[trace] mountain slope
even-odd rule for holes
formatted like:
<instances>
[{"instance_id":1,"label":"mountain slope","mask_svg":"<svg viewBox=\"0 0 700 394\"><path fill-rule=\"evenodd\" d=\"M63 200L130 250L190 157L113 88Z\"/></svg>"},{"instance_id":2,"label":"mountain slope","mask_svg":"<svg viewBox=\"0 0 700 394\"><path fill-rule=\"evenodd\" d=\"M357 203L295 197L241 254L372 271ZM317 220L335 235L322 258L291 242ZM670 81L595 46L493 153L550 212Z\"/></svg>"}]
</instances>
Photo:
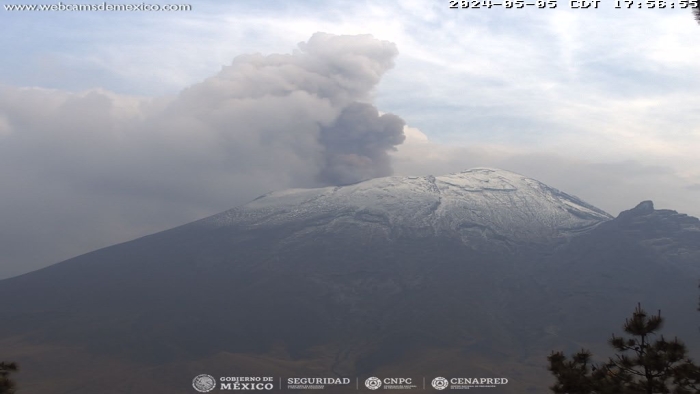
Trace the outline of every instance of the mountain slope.
<instances>
[{"instance_id":1,"label":"mountain slope","mask_svg":"<svg viewBox=\"0 0 700 394\"><path fill-rule=\"evenodd\" d=\"M700 227L697 220L671 211L657 211L647 202L615 219L580 200L531 179L502 170L476 169L441 177L382 178L343 187L275 192L229 211L187 225L80 256L36 272L0 282L0 299L11 299L0 327L0 346L24 365L24 382L34 393L89 392L121 368L129 377L100 392L134 392L127 387L149 387L149 392L192 392L188 380L204 371L241 376L366 376L370 374L501 376L512 380L504 392L542 392L548 381L543 359L553 348L574 349L587 344L603 343L639 300L668 312L669 327L684 338L695 328L682 319L694 310ZM80 377L58 379L41 361L61 360L60 375ZM80 374L85 359L92 359L90 377Z\"/></svg>"}]
</instances>

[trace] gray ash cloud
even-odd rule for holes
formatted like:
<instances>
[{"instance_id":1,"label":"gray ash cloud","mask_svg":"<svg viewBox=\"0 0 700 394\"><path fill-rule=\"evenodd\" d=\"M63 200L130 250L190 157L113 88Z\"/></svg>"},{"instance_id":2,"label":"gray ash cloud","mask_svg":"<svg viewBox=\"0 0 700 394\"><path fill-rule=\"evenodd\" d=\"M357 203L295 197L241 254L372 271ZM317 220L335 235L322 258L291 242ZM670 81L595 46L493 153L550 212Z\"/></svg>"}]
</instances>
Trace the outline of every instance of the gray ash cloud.
<instances>
[{"instance_id":1,"label":"gray ash cloud","mask_svg":"<svg viewBox=\"0 0 700 394\"><path fill-rule=\"evenodd\" d=\"M317 33L289 54L250 54L238 56L220 72L169 97L147 98L126 96L99 89L82 92L0 86L0 182L2 186L0 237L0 278L60 260L86 251L179 224L238 205L269 191L288 188L346 184L373 177L391 174L390 151L403 142L403 122L397 115L380 115L372 103L372 94L384 74L393 67L398 52L395 44L366 35L346 36Z\"/></svg>"}]
</instances>

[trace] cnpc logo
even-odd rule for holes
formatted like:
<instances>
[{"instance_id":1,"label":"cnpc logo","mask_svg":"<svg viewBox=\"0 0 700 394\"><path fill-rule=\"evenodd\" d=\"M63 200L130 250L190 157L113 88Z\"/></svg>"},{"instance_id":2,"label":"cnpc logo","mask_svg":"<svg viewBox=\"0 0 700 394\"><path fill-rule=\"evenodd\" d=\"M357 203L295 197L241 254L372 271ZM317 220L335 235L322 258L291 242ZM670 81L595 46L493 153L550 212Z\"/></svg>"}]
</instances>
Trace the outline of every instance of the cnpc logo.
<instances>
[{"instance_id":1,"label":"cnpc logo","mask_svg":"<svg viewBox=\"0 0 700 394\"><path fill-rule=\"evenodd\" d=\"M371 377L365 380L365 385L368 389L373 390L379 389L383 385L388 387L384 388L399 388L397 386L407 386L412 385L412 378L387 378L381 379L377 377Z\"/></svg>"}]
</instances>

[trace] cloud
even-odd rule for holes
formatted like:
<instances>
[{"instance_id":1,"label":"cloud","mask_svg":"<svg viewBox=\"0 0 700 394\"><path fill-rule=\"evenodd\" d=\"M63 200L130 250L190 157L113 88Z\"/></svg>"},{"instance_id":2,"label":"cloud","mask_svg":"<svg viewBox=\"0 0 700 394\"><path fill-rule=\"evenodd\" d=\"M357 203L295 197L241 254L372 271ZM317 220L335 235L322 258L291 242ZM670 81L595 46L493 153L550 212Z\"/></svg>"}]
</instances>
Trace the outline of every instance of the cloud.
<instances>
[{"instance_id":1,"label":"cloud","mask_svg":"<svg viewBox=\"0 0 700 394\"><path fill-rule=\"evenodd\" d=\"M8 121L5 116L0 115L0 137L7 136L12 132L11 127Z\"/></svg>"},{"instance_id":2,"label":"cloud","mask_svg":"<svg viewBox=\"0 0 700 394\"><path fill-rule=\"evenodd\" d=\"M643 200L654 200L657 209L665 208L700 217L695 194L687 191L698 190L699 180L697 176L688 176L684 172L665 165L650 164L637 160L612 160L604 162L581 159L575 156L524 147L510 147L502 145L473 144L469 146L447 145L431 141L417 128L405 128L406 140L391 156L396 175L424 175L449 173L480 166L500 168L516 172L538 180L582 199L614 215L633 207Z\"/></svg>"},{"instance_id":3,"label":"cloud","mask_svg":"<svg viewBox=\"0 0 700 394\"><path fill-rule=\"evenodd\" d=\"M61 91L9 89L0 105L0 178L3 185L0 249L26 250L4 260L42 265L94 248L152 232L232 207L267 191L288 187L343 183L385 172L386 157L371 150L358 132L358 148L349 155L326 134L349 106L358 101L402 116L411 127L403 128L408 141L392 146L392 133L379 133L397 174L449 173L473 166L503 167L547 182L614 213L649 197L661 206L699 215L686 186L700 183L700 163L694 148L700 143L699 78L700 47L695 44L699 28L687 10L652 12L601 7L593 13L561 6L554 10L454 10L437 1L344 1L299 3L202 2L195 11L181 14L74 14L62 16L18 14L5 25L18 39L5 43L6 60L0 66L0 83L66 89ZM315 36L293 54L263 56L255 53L283 53L318 30L344 34L371 33L397 44L402 53L398 59L393 44L356 37ZM219 67L239 53L254 53L240 57L219 72ZM131 97L110 92L149 96L171 94L160 98ZM41 17L42 30L25 29ZM77 25L90 29L91 34L74 34ZM385 75L395 60L397 68ZM110 91L89 89L98 85Z\"/></svg>"},{"instance_id":4,"label":"cloud","mask_svg":"<svg viewBox=\"0 0 700 394\"><path fill-rule=\"evenodd\" d=\"M325 184L349 184L372 178L391 175L392 171L391 166L389 152L404 141L403 129L405 122L397 116L392 114L384 114L380 116L376 108L368 104L354 103L346 107L333 124L327 127L322 127L320 140L325 148L325 164L319 175L319 179Z\"/></svg>"},{"instance_id":5,"label":"cloud","mask_svg":"<svg viewBox=\"0 0 700 394\"><path fill-rule=\"evenodd\" d=\"M345 184L392 173L389 152L403 141L403 120L394 114L380 114L371 103L373 90L393 64L398 53L394 44L365 35L344 36L316 33L291 54L241 55L217 74L172 96L153 98L128 96L94 88L80 93L34 88L0 87L0 183L3 189L0 247L4 252L0 266L0 276L35 268L93 249L206 216L245 202L271 190Z\"/></svg>"}]
</instances>

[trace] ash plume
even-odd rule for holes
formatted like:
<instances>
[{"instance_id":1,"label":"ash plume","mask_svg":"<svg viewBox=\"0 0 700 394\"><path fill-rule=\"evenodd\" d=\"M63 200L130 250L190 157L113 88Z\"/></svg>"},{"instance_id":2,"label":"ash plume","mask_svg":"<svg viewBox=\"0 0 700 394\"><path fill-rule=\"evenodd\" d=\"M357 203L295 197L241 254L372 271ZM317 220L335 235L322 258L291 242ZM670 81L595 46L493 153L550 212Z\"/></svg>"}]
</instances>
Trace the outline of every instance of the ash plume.
<instances>
[{"instance_id":1,"label":"ash plume","mask_svg":"<svg viewBox=\"0 0 700 394\"><path fill-rule=\"evenodd\" d=\"M250 200L271 190L344 184L392 173L388 152L403 141L402 120L394 115L380 115L371 103L373 90L393 64L398 53L395 44L366 35L345 36L317 33L289 54L242 54L211 77L183 89L179 94L168 97L134 97L99 89L77 92L0 85L0 183L4 186L0 209L3 217L0 240L2 276L33 269L96 248L119 242L221 211Z\"/></svg>"}]
</instances>

